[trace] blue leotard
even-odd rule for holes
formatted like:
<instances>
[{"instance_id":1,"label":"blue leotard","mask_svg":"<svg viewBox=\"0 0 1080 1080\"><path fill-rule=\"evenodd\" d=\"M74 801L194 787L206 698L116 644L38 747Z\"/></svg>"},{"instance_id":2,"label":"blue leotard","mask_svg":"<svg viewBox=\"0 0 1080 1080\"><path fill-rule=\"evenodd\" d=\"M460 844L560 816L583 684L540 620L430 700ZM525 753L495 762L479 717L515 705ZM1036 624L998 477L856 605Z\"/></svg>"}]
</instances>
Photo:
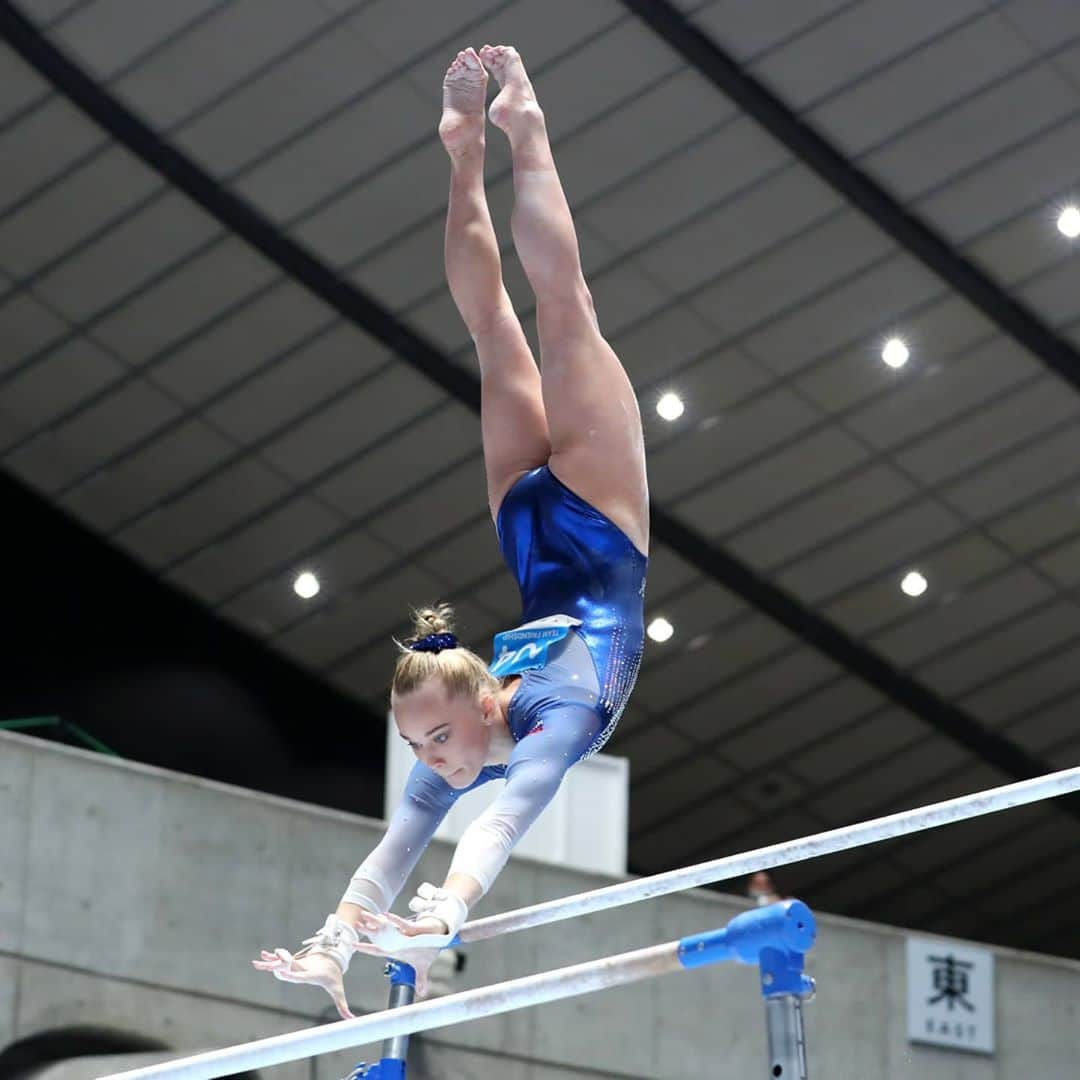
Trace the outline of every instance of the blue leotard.
<instances>
[{"instance_id":1,"label":"blue leotard","mask_svg":"<svg viewBox=\"0 0 1080 1080\"><path fill-rule=\"evenodd\" d=\"M496 520L501 551L521 590L523 626L495 638L502 649L492 662L493 674L520 673L521 679L508 705L508 723L516 744L507 764L486 765L469 789L454 789L420 761L413 767L401 802L381 843L358 870L346 899L357 900L371 881L380 887L369 905L387 908L448 810L460 795L494 779L505 778L506 786L492 805L469 826L459 844L450 870L468 873L487 889L519 838L549 802L570 765L599 749L611 734L633 687L643 650L643 604L647 559L615 524L562 483L546 465L524 474L505 496Z\"/></svg>"}]
</instances>

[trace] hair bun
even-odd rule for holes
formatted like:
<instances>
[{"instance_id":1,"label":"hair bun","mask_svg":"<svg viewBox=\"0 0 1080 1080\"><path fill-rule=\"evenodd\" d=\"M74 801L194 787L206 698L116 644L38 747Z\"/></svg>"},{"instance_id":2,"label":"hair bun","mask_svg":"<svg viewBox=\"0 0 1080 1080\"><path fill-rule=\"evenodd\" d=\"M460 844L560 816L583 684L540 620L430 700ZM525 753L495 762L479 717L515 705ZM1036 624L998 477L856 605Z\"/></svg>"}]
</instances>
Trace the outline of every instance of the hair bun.
<instances>
[{"instance_id":1,"label":"hair bun","mask_svg":"<svg viewBox=\"0 0 1080 1080\"><path fill-rule=\"evenodd\" d=\"M447 603L440 603L433 606L413 611L413 628L411 637L404 642L406 646L433 635L453 634L454 615L452 606Z\"/></svg>"}]
</instances>

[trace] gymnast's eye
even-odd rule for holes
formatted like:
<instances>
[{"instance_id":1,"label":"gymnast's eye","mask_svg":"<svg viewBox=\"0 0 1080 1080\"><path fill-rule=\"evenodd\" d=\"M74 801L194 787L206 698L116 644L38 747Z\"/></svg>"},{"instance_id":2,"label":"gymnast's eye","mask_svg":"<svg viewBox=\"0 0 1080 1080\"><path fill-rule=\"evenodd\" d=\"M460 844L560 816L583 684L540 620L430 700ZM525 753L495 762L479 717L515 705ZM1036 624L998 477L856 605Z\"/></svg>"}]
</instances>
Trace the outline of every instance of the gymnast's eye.
<instances>
[{"instance_id":1,"label":"gymnast's eye","mask_svg":"<svg viewBox=\"0 0 1080 1080\"><path fill-rule=\"evenodd\" d=\"M440 744L445 743L448 739L450 734L444 732L436 736L434 740L435 742Z\"/></svg>"}]
</instances>

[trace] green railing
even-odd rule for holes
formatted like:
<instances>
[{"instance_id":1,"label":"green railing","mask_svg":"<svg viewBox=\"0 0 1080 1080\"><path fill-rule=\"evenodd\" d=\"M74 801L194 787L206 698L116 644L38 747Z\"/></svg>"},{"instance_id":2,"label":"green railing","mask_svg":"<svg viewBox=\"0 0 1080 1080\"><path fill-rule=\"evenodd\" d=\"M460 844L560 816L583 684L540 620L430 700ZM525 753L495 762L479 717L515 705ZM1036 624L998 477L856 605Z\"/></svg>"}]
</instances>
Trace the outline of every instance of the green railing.
<instances>
[{"instance_id":1,"label":"green railing","mask_svg":"<svg viewBox=\"0 0 1080 1080\"><path fill-rule=\"evenodd\" d=\"M47 716L5 720L0 720L0 730L21 731L44 728L56 729L63 741L76 740L93 750L107 755L119 757L120 755L90 733L78 725L57 716Z\"/></svg>"}]
</instances>

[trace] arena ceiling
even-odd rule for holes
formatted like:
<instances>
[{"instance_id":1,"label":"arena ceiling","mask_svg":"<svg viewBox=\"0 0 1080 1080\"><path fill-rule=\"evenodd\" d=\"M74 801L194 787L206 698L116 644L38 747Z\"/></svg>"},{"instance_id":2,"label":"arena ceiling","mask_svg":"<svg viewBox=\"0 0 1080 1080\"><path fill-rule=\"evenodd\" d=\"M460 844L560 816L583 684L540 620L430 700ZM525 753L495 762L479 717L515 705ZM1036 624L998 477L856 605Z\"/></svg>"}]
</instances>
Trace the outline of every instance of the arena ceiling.
<instances>
[{"instance_id":1,"label":"arena ceiling","mask_svg":"<svg viewBox=\"0 0 1080 1080\"><path fill-rule=\"evenodd\" d=\"M1078 763L1080 687L1080 279L1074 246L1055 229L1057 211L1080 192L1080 6L1071 0L754 0L502 0L74 0L0 2L6 48L0 52L0 408L3 468L160 577L377 714L407 604L449 598L478 649L518 617L516 589L501 564L484 503L474 358L443 281L441 246L448 170L435 134L443 69L463 45L517 43L535 80L576 218L600 321L635 381L645 416L655 527L647 611L675 624L671 641L649 646L638 687L609 749L632 761L632 867L651 873ZM823 910L1054 952L1080 953L1080 808L1061 800L780 872L780 886ZM512 294L532 333L530 294L509 245L510 172L505 144L489 138L489 188ZM895 334L909 343L911 361L895 371L880 360L882 343ZM324 591L305 603L290 588L298 569L318 571ZM669 424L653 408L668 389L685 398L686 414ZM913 568L930 582L918 599L898 589Z\"/></svg>"}]
</instances>

